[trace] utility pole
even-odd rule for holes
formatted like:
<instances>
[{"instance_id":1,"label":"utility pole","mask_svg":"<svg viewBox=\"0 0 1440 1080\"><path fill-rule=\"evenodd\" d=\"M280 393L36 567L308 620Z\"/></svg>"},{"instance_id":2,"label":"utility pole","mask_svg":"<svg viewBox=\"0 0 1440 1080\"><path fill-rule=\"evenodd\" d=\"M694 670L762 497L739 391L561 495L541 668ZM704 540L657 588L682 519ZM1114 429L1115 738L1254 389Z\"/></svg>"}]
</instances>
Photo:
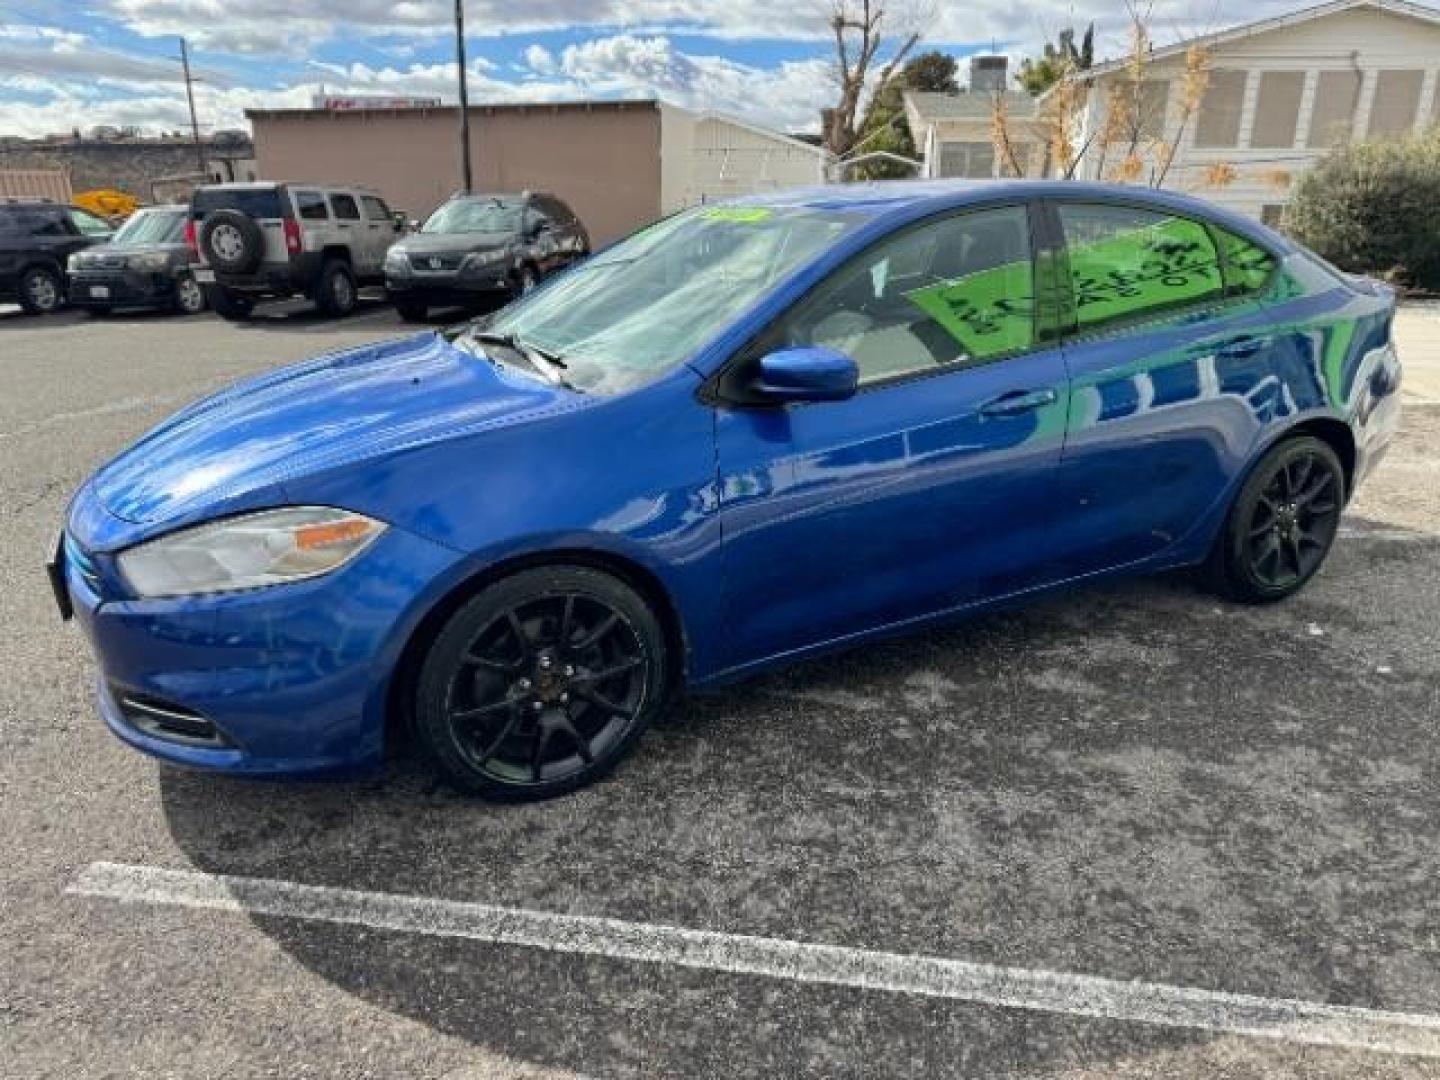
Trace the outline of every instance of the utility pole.
<instances>
[{"instance_id":1,"label":"utility pole","mask_svg":"<svg viewBox=\"0 0 1440 1080\"><path fill-rule=\"evenodd\" d=\"M470 135L468 123L468 93L464 28L463 0L455 0L454 13L458 67L461 171L462 191L467 194L472 190L472 178L470 154Z\"/></svg>"},{"instance_id":2,"label":"utility pole","mask_svg":"<svg viewBox=\"0 0 1440 1080\"><path fill-rule=\"evenodd\" d=\"M201 139L195 106L192 85L195 80L191 75L188 60L187 44L183 35L180 39L181 60L191 123L193 139L197 156L198 171L204 177L207 173L205 152Z\"/></svg>"}]
</instances>

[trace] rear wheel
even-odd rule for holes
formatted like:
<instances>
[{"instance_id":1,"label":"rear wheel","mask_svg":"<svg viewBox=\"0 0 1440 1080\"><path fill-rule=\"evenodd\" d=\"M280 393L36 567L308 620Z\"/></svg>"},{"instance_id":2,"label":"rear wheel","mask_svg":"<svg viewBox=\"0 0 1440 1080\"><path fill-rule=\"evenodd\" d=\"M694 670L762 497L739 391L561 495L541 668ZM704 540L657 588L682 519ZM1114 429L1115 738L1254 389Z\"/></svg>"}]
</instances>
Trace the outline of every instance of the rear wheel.
<instances>
[{"instance_id":1,"label":"rear wheel","mask_svg":"<svg viewBox=\"0 0 1440 1080\"><path fill-rule=\"evenodd\" d=\"M578 566L526 570L490 586L449 619L421 664L415 711L418 733L446 776L463 790L498 799L538 799L573 790L604 776L632 747L664 705L669 661L660 622L641 596L612 576Z\"/></svg>"},{"instance_id":2,"label":"rear wheel","mask_svg":"<svg viewBox=\"0 0 1440 1080\"><path fill-rule=\"evenodd\" d=\"M1327 443L1311 436L1299 436L1284 441L1263 457L1239 492L1208 565L1209 576L1218 589L1235 600L1252 603L1274 602L1295 594L1319 569L1334 543L1345 498L1345 472L1337 455Z\"/></svg>"},{"instance_id":3,"label":"rear wheel","mask_svg":"<svg viewBox=\"0 0 1440 1080\"><path fill-rule=\"evenodd\" d=\"M208 295L210 306L223 318L229 321L243 321L250 316L254 308L254 300L243 294L235 292L223 286L211 286Z\"/></svg>"},{"instance_id":4,"label":"rear wheel","mask_svg":"<svg viewBox=\"0 0 1440 1080\"><path fill-rule=\"evenodd\" d=\"M61 306L63 299L61 279L56 271L48 267L41 266L29 268L20 279L19 304L26 313L32 315L41 315L53 313Z\"/></svg>"},{"instance_id":5,"label":"rear wheel","mask_svg":"<svg viewBox=\"0 0 1440 1080\"><path fill-rule=\"evenodd\" d=\"M331 259L324 264L315 287L314 301L321 312L332 317L342 317L351 314L356 307L358 296L356 282L348 266L340 259Z\"/></svg>"},{"instance_id":6,"label":"rear wheel","mask_svg":"<svg viewBox=\"0 0 1440 1080\"><path fill-rule=\"evenodd\" d=\"M396 299L394 303L396 309L402 320L409 322L417 322L422 321L426 318L428 311L428 305L422 301L410 299Z\"/></svg>"}]
</instances>

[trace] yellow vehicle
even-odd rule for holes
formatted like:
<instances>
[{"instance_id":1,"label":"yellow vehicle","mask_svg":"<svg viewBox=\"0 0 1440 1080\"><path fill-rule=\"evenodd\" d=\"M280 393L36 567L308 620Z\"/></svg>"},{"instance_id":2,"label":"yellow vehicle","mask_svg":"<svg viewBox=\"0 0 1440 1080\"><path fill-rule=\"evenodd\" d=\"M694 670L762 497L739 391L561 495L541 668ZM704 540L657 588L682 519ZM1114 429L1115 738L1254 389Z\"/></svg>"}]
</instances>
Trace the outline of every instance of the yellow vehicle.
<instances>
[{"instance_id":1,"label":"yellow vehicle","mask_svg":"<svg viewBox=\"0 0 1440 1080\"><path fill-rule=\"evenodd\" d=\"M78 206L117 224L132 215L141 205L140 200L124 192L110 189L99 189L80 193L74 196L73 203Z\"/></svg>"}]
</instances>

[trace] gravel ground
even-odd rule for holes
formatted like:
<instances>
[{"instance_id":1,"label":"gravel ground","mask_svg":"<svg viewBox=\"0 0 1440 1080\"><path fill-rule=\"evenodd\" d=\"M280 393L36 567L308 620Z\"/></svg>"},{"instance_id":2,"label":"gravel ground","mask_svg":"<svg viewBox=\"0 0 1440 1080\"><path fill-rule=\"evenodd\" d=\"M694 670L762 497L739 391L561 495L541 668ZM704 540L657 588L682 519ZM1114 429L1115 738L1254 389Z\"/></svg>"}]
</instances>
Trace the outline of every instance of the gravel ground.
<instances>
[{"instance_id":1,"label":"gravel ground","mask_svg":"<svg viewBox=\"0 0 1440 1080\"><path fill-rule=\"evenodd\" d=\"M1175 578L1110 585L790 670L685 704L608 783L551 803L504 808L458 798L403 756L383 783L311 785L249 784L171 770L123 748L100 727L89 698L93 667L77 631L58 622L39 566L70 492L101 461L183 402L253 371L399 331L393 312L373 305L346 322L326 322L291 306L241 328L206 317L0 318L0 838L0 1073L7 1077L548 1077L717 1076L1440 1077L1437 1059L592 956L262 914L119 903L65 893L86 866L101 860L498 905L1364 1008L1440 1015L1440 808L1434 735L1440 702L1440 306L1408 309L1399 322L1408 404L1402 439L1350 509L1343 537L1324 572L1300 598L1266 610L1226 606Z\"/></svg>"}]
</instances>

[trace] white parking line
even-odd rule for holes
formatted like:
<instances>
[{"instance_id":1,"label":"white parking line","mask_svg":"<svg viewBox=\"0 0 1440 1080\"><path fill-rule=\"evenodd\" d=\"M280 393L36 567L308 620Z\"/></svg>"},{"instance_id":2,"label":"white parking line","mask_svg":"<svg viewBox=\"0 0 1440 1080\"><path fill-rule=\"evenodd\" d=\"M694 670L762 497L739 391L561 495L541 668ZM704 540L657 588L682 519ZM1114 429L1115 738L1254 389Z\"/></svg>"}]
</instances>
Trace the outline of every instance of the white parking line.
<instances>
[{"instance_id":1,"label":"white parking line","mask_svg":"<svg viewBox=\"0 0 1440 1080\"><path fill-rule=\"evenodd\" d=\"M879 991L913 994L996 1006L1433 1058L1440 1057L1440 1016L1408 1014L1027 969L584 916L551 913L448 900L306 885L280 880L217 875L97 861L82 872L66 893L141 904L168 905L310 920L576 954Z\"/></svg>"}]
</instances>

